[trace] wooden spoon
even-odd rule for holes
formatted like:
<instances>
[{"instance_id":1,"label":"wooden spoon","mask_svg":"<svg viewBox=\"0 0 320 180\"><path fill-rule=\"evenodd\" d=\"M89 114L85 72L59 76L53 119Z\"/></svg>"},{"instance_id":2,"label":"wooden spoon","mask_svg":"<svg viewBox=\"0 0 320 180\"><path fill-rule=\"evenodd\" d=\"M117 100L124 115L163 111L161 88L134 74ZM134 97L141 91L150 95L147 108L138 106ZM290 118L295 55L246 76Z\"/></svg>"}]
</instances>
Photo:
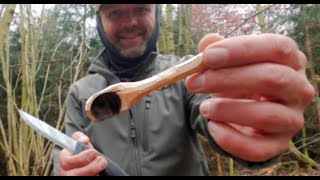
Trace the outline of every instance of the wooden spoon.
<instances>
[{"instance_id":1,"label":"wooden spoon","mask_svg":"<svg viewBox=\"0 0 320 180\"><path fill-rule=\"evenodd\" d=\"M93 95L87 100L85 108L86 112L88 116L93 122L105 120L107 118L124 111L128 110L145 96L152 92L168 85L184 78L194 73L203 71L207 69L202 63L202 52L194 57L182 63L172 67L158 74L144 80L139 81L135 82L124 82L115 84L108 87Z\"/></svg>"}]
</instances>

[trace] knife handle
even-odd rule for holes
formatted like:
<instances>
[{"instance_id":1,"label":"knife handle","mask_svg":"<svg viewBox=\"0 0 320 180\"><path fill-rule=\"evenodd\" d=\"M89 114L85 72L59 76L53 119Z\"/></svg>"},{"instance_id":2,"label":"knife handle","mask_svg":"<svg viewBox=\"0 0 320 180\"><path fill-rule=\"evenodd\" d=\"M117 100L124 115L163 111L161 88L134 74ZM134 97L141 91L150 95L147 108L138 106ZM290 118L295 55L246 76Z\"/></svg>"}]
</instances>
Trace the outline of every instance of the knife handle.
<instances>
[{"instance_id":1,"label":"knife handle","mask_svg":"<svg viewBox=\"0 0 320 180\"><path fill-rule=\"evenodd\" d=\"M100 153L99 154L99 155L104 157L107 161L108 162L108 166L102 171L98 174L101 176L128 176L128 174L114 162L110 159L104 155ZM78 141L75 149L73 153L74 155L78 154L83 151L89 149L91 149L90 148L86 146L79 142Z\"/></svg>"}]
</instances>

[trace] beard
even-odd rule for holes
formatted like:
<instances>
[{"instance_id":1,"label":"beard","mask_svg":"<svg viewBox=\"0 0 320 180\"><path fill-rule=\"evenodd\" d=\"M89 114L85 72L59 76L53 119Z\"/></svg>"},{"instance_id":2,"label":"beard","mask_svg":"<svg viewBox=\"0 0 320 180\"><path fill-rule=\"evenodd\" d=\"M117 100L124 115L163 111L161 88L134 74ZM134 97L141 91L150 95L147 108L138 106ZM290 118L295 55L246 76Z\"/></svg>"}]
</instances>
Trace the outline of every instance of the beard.
<instances>
[{"instance_id":1,"label":"beard","mask_svg":"<svg viewBox=\"0 0 320 180\"><path fill-rule=\"evenodd\" d=\"M116 46L116 48L120 55L126 58L136 58L143 55L146 49L146 43L145 43L140 46L130 48L126 49L121 48Z\"/></svg>"},{"instance_id":2,"label":"beard","mask_svg":"<svg viewBox=\"0 0 320 180\"><path fill-rule=\"evenodd\" d=\"M130 27L127 27L123 28L114 35L114 39L110 39L111 44L114 46L117 51L122 57L129 58L136 58L143 55L147 48L147 44L152 35L152 31L148 30L146 27L142 26L134 26ZM130 43L131 40L126 41L126 38L133 38L131 37L138 38L138 42L133 43Z\"/></svg>"}]
</instances>

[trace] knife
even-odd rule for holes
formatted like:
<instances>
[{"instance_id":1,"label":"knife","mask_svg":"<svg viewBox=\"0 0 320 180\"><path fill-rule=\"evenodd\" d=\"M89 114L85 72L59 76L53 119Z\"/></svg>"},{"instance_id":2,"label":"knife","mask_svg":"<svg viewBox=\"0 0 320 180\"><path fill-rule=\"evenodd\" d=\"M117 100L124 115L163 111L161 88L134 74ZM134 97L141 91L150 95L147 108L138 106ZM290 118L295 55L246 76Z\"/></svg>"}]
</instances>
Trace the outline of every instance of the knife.
<instances>
[{"instance_id":1,"label":"knife","mask_svg":"<svg viewBox=\"0 0 320 180\"><path fill-rule=\"evenodd\" d=\"M19 113L21 117L31 128L45 137L52 142L59 146L68 150L74 154L72 155L75 155L85 150L90 149L90 148L79 142L73 139L44 122L33 116L19 109ZM107 160L108 164L107 168L100 172L100 175L109 176L127 176L129 175L114 162L112 160L100 153L98 153L102 156Z\"/></svg>"}]
</instances>

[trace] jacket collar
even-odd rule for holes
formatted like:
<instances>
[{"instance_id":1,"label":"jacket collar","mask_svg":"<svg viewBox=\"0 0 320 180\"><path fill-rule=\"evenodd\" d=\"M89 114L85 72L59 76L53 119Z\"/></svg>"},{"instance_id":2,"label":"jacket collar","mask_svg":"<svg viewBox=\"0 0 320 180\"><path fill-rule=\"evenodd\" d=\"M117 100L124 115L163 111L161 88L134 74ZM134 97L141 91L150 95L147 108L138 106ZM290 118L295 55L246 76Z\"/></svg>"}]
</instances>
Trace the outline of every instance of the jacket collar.
<instances>
[{"instance_id":1,"label":"jacket collar","mask_svg":"<svg viewBox=\"0 0 320 180\"><path fill-rule=\"evenodd\" d=\"M97 73L103 76L109 83L110 84L114 84L122 81L124 82L127 80L123 79L119 79L114 73L112 73L110 69L105 65L103 57L103 53L105 53L104 49L93 61L90 66L88 72L88 74L95 74ZM135 76L134 76L132 81L137 81L145 79L151 76L152 72L156 70L156 64L158 53L154 52L153 52L147 57L148 59L144 65L139 68Z\"/></svg>"}]
</instances>

